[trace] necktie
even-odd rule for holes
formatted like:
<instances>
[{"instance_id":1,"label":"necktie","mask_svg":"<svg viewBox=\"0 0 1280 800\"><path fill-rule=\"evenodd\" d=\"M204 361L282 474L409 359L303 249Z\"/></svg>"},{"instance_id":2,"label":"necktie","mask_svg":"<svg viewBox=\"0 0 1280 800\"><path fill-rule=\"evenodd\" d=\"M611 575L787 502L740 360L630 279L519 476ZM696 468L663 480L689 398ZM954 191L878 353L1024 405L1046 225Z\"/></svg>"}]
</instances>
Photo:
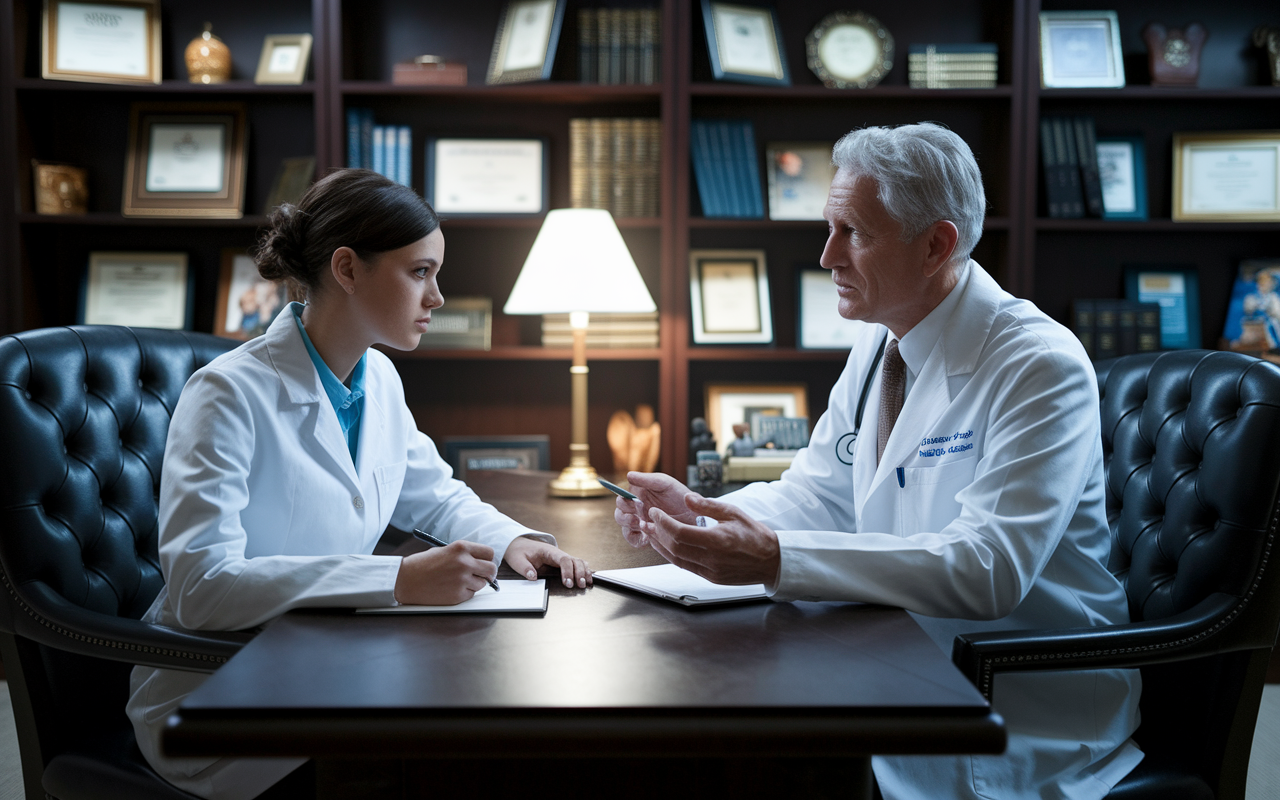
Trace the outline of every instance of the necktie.
<instances>
[{"instance_id":1,"label":"necktie","mask_svg":"<svg viewBox=\"0 0 1280 800\"><path fill-rule=\"evenodd\" d=\"M893 339L888 344L885 351L882 370L882 383L879 415L877 453L877 465L879 463L890 435L904 402L906 377L905 364L899 352L897 339Z\"/></svg>"}]
</instances>

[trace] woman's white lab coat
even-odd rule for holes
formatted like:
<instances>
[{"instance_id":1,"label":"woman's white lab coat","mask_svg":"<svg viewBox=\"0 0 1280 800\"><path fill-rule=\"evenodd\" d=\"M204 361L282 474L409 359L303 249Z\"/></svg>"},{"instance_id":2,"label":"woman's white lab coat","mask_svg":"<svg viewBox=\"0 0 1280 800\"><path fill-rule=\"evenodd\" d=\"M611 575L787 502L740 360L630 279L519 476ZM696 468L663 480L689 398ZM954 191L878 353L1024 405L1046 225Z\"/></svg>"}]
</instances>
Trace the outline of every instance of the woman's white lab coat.
<instances>
[{"instance_id":1,"label":"woman's white lab coat","mask_svg":"<svg viewBox=\"0 0 1280 800\"><path fill-rule=\"evenodd\" d=\"M388 523L405 531L418 526L448 540L463 538L491 545L500 561L510 541L530 531L483 502L452 475L431 441L419 431L406 405L401 381L388 357L370 349L356 464L291 313L280 313L264 335L215 360L192 376L177 404L168 433L159 502L159 560L166 584L144 618L158 624L208 630L251 629L291 609L312 606L381 606L395 604L393 590L401 558L370 555ZM165 719L207 675L138 666L133 672L128 710L142 752L161 775L184 789L205 797L246 798L255 796L302 762L291 759L163 759L158 738Z\"/></svg>"},{"instance_id":2,"label":"woman's white lab coat","mask_svg":"<svg viewBox=\"0 0 1280 800\"><path fill-rule=\"evenodd\" d=\"M1105 503L1097 387L1093 369L1076 337L1031 305L1004 292L977 263L970 262L954 292L961 293L942 324L941 334L916 378L877 466L876 451L880 372L873 375L860 433L853 438L856 405L885 328L869 324L848 360L808 446L778 482L752 485L725 498L778 532L782 559L776 599L841 599L904 606L948 656L956 634L977 631L1064 628L1128 622L1123 588L1106 568L1110 545ZM1100 798L1142 758L1129 736L1136 727L1140 676L1135 670L1005 674L995 682L994 705L1009 725L1009 746L1004 756L877 758L873 764L885 797Z\"/></svg>"}]
</instances>

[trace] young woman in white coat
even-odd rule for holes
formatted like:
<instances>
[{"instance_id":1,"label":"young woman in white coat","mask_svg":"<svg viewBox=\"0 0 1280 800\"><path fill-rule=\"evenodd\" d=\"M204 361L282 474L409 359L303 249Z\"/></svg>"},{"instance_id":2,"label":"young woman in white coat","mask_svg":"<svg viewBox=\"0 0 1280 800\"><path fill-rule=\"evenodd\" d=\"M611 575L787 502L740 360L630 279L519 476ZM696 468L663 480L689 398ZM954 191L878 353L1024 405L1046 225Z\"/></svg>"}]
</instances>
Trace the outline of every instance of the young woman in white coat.
<instances>
[{"instance_id":1,"label":"young woman in white coat","mask_svg":"<svg viewBox=\"0 0 1280 800\"><path fill-rule=\"evenodd\" d=\"M191 377L174 411L166 445L159 504L159 558L166 584L145 618L159 624L203 630L249 630L293 608L385 606L395 604L454 604L466 600L496 576L498 557L530 580L544 567L558 569L564 586L584 588L592 582L587 564L558 550L551 535L530 531L483 502L452 474L429 438L417 429L393 363L372 344L412 351L443 300L436 282L446 247L435 212L415 192L368 170L341 170L316 183L298 204L277 208L255 254L263 278L290 281L306 292L307 304L293 303L278 315L265 334L216 359ZM238 800L256 797L304 762L294 759L169 759L160 754L159 737L166 716L208 676L139 666L134 670L128 710L143 754L160 775L186 791L207 798ZM401 558L371 554L387 525L404 530L423 528L451 544Z\"/></svg>"}]
</instances>

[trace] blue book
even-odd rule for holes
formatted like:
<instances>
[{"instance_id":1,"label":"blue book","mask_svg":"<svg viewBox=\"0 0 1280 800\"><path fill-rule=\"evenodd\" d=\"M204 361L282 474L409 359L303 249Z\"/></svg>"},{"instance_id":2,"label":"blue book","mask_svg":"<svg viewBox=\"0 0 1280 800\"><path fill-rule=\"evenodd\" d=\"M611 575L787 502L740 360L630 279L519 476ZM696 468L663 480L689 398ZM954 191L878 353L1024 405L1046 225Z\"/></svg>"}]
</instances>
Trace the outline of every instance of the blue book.
<instances>
[{"instance_id":1,"label":"blue book","mask_svg":"<svg viewBox=\"0 0 1280 800\"><path fill-rule=\"evenodd\" d=\"M362 110L355 108L349 108L346 113L347 127L347 167L358 168L362 165L361 144Z\"/></svg>"},{"instance_id":2,"label":"blue book","mask_svg":"<svg viewBox=\"0 0 1280 800\"><path fill-rule=\"evenodd\" d=\"M397 181L406 186L411 186L411 127L401 125L398 129L397 154Z\"/></svg>"},{"instance_id":3,"label":"blue book","mask_svg":"<svg viewBox=\"0 0 1280 800\"><path fill-rule=\"evenodd\" d=\"M745 191L737 167L740 159L737 153L737 137L731 132L732 121L722 120L715 124L715 131L720 150L719 169L726 192L724 215L735 218L745 216L744 195Z\"/></svg>"},{"instance_id":4,"label":"blue book","mask_svg":"<svg viewBox=\"0 0 1280 800\"><path fill-rule=\"evenodd\" d=\"M365 169L373 169L373 151L372 131L374 124L374 117L372 109L362 109L361 124L361 160L359 166Z\"/></svg>"},{"instance_id":5,"label":"blue book","mask_svg":"<svg viewBox=\"0 0 1280 800\"><path fill-rule=\"evenodd\" d=\"M385 154L384 139L385 131L384 126L372 126L372 162L371 169L375 172L385 175L386 170L385 161Z\"/></svg>"},{"instance_id":6,"label":"blue book","mask_svg":"<svg viewBox=\"0 0 1280 800\"><path fill-rule=\"evenodd\" d=\"M719 202L713 181L709 138L708 133L709 123L695 119L692 124L691 146L690 150L703 216L708 217L721 216Z\"/></svg>"},{"instance_id":7,"label":"blue book","mask_svg":"<svg viewBox=\"0 0 1280 800\"><path fill-rule=\"evenodd\" d=\"M396 126L384 126L384 175L393 181L397 179L398 173L398 130Z\"/></svg>"},{"instance_id":8,"label":"blue book","mask_svg":"<svg viewBox=\"0 0 1280 800\"><path fill-rule=\"evenodd\" d=\"M764 217L764 204L753 125L750 121L741 121L739 125L739 135L741 146L741 157L740 166L743 171L743 179L746 184L744 199L746 200L747 216L758 219Z\"/></svg>"}]
</instances>

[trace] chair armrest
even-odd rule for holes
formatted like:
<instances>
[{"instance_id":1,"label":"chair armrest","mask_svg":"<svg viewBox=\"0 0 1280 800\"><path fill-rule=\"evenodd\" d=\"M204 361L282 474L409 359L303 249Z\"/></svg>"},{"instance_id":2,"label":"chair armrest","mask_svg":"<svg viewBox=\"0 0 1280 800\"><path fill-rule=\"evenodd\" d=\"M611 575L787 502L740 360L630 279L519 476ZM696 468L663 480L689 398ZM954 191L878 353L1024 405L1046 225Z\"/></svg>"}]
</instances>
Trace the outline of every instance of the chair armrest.
<instances>
[{"instance_id":1,"label":"chair armrest","mask_svg":"<svg viewBox=\"0 0 1280 800\"><path fill-rule=\"evenodd\" d=\"M18 593L5 575L13 633L41 644L73 653L146 666L212 673L252 638L252 634L240 632L195 631L168 627L133 619L94 612L71 603L43 583L26 583Z\"/></svg>"},{"instance_id":2,"label":"chair armrest","mask_svg":"<svg viewBox=\"0 0 1280 800\"><path fill-rule=\"evenodd\" d=\"M1238 597L1219 593L1210 596L1182 614L1155 621L1096 627L1050 630L1022 630L960 634L953 642L952 661L989 701L992 697L994 676L1002 672L1077 670L1111 668L1133 668L1210 654L1270 645L1252 642L1249 637L1223 635L1242 600Z\"/></svg>"}]
</instances>

